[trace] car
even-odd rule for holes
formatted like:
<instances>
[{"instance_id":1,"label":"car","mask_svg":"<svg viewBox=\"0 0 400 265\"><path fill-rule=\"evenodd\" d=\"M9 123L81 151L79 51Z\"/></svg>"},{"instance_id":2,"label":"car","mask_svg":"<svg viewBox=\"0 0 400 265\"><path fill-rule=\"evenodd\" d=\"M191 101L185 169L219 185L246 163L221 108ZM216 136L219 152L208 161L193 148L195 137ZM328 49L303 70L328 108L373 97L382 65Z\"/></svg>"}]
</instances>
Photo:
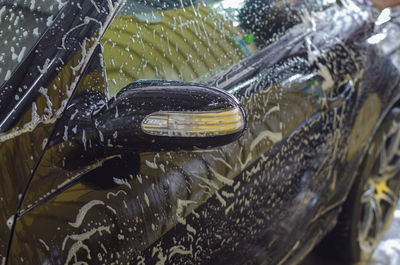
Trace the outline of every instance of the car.
<instances>
[{"instance_id":1,"label":"car","mask_svg":"<svg viewBox=\"0 0 400 265\"><path fill-rule=\"evenodd\" d=\"M64 0L14 1L1 0L0 5L0 184L0 264L296 264L316 246L334 259L350 262L368 259L388 226L400 194L400 14L394 9L378 10L368 3L349 0L286 1L264 0L231 1L227 0Z\"/></svg>"}]
</instances>

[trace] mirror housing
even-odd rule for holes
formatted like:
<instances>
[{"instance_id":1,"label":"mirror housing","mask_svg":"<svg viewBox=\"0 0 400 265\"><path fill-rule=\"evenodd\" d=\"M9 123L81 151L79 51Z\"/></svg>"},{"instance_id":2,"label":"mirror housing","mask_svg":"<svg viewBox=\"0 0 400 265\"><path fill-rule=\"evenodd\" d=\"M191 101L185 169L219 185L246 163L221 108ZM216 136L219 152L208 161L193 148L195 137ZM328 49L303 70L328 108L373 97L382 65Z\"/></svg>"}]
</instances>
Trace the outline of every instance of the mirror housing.
<instances>
[{"instance_id":1,"label":"mirror housing","mask_svg":"<svg viewBox=\"0 0 400 265\"><path fill-rule=\"evenodd\" d=\"M64 133L58 132L59 138L82 142L86 148L102 149L108 154L127 152L151 152L158 151L191 150L198 148L206 148L224 145L236 140L242 135L246 128L246 118L245 113L236 98L227 92L216 88L212 88L197 84L177 81L151 80L144 80L129 84L106 103L105 97L96 92L88 92L79 96L67 109L64 116Z\"/></svg>"}]
</instances>

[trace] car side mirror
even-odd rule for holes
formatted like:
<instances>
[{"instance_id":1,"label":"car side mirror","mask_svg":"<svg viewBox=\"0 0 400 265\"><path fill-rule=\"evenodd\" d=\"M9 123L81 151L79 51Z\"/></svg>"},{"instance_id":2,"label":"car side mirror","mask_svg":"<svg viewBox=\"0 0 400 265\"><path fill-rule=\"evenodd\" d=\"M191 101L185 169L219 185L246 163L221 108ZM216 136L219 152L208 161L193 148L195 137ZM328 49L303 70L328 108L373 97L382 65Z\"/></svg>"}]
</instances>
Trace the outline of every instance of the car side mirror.
<instances>
[{"instance_id":1,"label":"car side mirror","mask_svg":"<svg viewBox=\"0 0 400 265\"><path fill-rule=\"evenodd\" d=\"M197 84L177 81L151 80L132 82L107 102L103 96L96 92L86 92L71 103L65 112L62 125L53 143L67 140L82 142L86 148L100 149L109 154L124 152L168 151L177 150L192 150L196 148L205 148L225 145L238 139L243 133L246 127L246 117L243 109L235 97L225 91Z\"/></svg>"}]
</instances>

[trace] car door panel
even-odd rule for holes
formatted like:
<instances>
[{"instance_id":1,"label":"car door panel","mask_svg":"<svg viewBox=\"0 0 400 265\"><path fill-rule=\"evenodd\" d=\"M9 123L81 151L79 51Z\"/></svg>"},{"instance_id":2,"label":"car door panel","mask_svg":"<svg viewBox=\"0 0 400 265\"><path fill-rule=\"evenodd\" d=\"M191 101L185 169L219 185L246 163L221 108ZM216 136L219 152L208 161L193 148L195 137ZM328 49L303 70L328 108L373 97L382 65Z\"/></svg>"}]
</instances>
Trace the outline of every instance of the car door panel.
<instances>
[{"instance_id":1,"label":"car door panel","mask_svg":"<svg viewBox=\"0 0 400 265\"><path fill-rule=\"evenodd\" d=\"M37 256L26 257L26 259L42 260L46 257L52 256L51 262L79 260L86 260L86 247L99 262L112 260L127 261L134 258L143 250L153 252L149 246L164 233L183 236L182 242L188 243L184 238L187 234L180 234L182 223L186 223L188 230L199 229L199 224L207 222L220 224L218 233L208 227L207 232L200 229L196 237L205 239L192 246L195 254L183 258L189 262L207 261L207 256L212 254L201 250L209 240L218 240L221 233L226 237L228 232L239 231L235 237L225 238L231 242L225 246L229 249L238 242L255 245L260 241L279 236L274 233L275 229L289 232L291 226L296 219L288 218L287 209L298 207L299 199L305 197L310 200L318 196L318 190L310 191L312 184L321 189L321 183L311 181L316 173L327 166L310 170L312 164L326 166L329 143L321 146L321 122L322 116L317 114L314 121L306 122L312 124L313 129L303 128L302 136L287 137L290 143L280 144L274 148L274 152L268 150L283 137L280 123L285 122L289 128L295 123L300 125L309 113L297 112L297 121L281 119L290 109L293 98L299 97L299 93L280 96L281 90L272 88L265 92L255 96L245 104L256 117L263 116L280 103L282 107L280 115L268 117L266 124L257 125L259 119L249 118L249 134L238 142L217 150L193 152L149 154L141 154L139 173L131 169L120 177L121 168L108 171L109 175L101 176L101 170L93 177L87 180L83 179L57 196L25 213L17 225L13 257L20 257L29 253L27 242L42 240L43 252ZM173 251L188 253L188 249L178 248L162 243L161 248L171 252L169 262L173 263L179 261L180 255L172 255ZM95 188L99 178L107 178L111 181L101 189ZM273 247L269 259L274 260L279 257L275 251L282 248L281 244ZM257 236L246 237L248 231L261 231L263 228L265 233L259 232ZM271 97L271 108L265 108L265 96ZM314 162L316 149L323 163ZM303 210L297 213L304 218L308 216ZM236 224L239 215L248 216ZM66 224L67 228L59 226L60 218ZM102 216L103 222L96 222L96 216ZM117 258L113 255L124 251L126 253ZM48 228L59 232L47 234ZM80 239L86 236L88 241L83 243ZM314 140L308 141L299 140L310 137ZM195 207L195 213L185 218ZM36 235L23 232L34 230ZM290 187L295 182L299 182L298 186ZM101 248L102 243L107 253ZM254 222L258 225L248 226ZM264 134L264 138L256 138ZM156 258L164 257L157 254ZM287 161L283 166L281 161ZM134 162L140 158L133 158ZM313 138L311 132L316 134Z\"/></svg>"},{"instance_id":2,"label":"car door panel","mask_svg":"<svg viewBox=\"0 0 400 265\"><path fill-rule=\"evenodd\" d=\"M251 247L256 246L262 242L274 242L267 251L268 259L272 262L278 260L284 252L277 251L289 248L296 242L282 244L289 234L294 239L293 230L302 218L309 218L315 209L310 209L320 196L321 186L327 185L326 180L314 176L327 173L326 160L329 144L321 145L321 125L318 121L323 118L319 115L310 127L304 127L271 150L232 180L229 175L219 176L215 172L215 162L208 164L203 157L212 156L214 161L220 161L217 152L200 156L187 153L173 154L168 158L141 155L142 162L139 174L130 171L120 177L114 170L104 177L112 178L117 183L116 187L103 190L89 189L85 180L25 214L17 224L12 257L22 257L29 260L43 260L52 256L50 263L65 261L87 261L87 249L96 261L128 261L135 258L143 250L148 249L142 254L148 263L167 256L170 263L186 262L191 263L218 261L222 264L227 261L240 262L237 255L247 259L251 257ZM42 253L37 256L27 256L31 241L43 242ZM235 254L223 258L215 253L231 252L233 247ZM150 244L166 232L168 233L155 243L155 247L149 248ZM321 161L315 161L314 156L317 150ZM225 242L219 248L212 246L220 241ZM164 164L165 174L160 178L160 171ZM313 140L305 141L310 135L314 135ZM55 233L47 233L50 228ZM120 253L120 258L112 257ZM173 254L187 253L185 256ZM282 166L282 160L288 161ZM216 193L210 197L211 191Z\"/></svg>"}]
</instances>

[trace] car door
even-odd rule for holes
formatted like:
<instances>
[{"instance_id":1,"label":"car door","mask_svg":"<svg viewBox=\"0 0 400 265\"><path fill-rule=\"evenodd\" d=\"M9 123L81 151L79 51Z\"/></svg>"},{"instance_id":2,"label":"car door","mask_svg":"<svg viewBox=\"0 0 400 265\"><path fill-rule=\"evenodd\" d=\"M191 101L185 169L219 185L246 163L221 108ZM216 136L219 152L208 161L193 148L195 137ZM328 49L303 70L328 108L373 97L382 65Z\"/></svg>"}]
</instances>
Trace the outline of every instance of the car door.
<instances>
[{"instance_id":1,"label":"car door","mask_svg":"<svg viewBox=\"0 0 400 265\"><path fill-rule=\"evenodd\" d=\"M97 263L210 263L216 264L252 262L274 264L289 261L304 244L310 248L315 242L307 242L307 238L319 239L323 234L322 226L332 227L337 208L328 203L335 194L338 180L335 171L337 161L344 156L344 147L351 131L345 126L352 125L364 87L357 82L366 52L358 53L356 44L369 35L368 12L356 12L339 7L332 3L268 3L253 1L233 5L225 1L182 1L178 4L170 1L128 1L105 33L102 40L103 52L99 48L91 63L104 67L110 96L129 83L142 79L167 79L197 82L227 90L240 99L248 114L248 130L240 140L222 147L204 150L150 153L125 153L88 164L83 143L63 142L48 147L36 169L19 211L8 262L18 264L26 260L36 263L52 264ZM102 79L88 75L87 83ZM316 12L314 17L305 11L306 7ZM263 31L271 25L279 25L274 29ZM89 86L83 81L82 90Z\"/></svg>"}]
</instances>

